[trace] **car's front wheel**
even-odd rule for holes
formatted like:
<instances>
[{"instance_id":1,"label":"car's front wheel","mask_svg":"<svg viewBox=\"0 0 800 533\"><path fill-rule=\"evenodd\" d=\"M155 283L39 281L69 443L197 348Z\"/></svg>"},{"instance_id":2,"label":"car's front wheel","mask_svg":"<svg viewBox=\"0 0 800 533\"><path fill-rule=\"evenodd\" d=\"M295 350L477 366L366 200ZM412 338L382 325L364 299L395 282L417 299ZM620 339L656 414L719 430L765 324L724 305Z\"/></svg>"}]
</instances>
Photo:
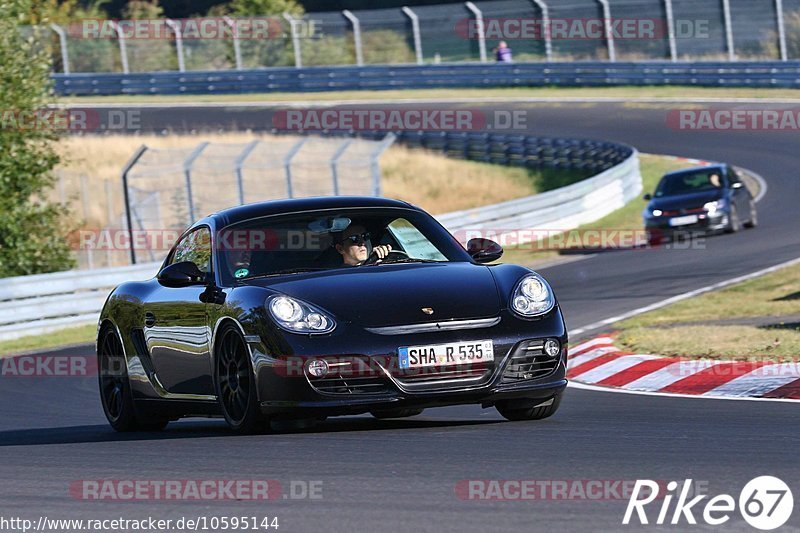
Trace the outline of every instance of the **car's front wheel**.
<instances>
[{"instance_id":1,"label":"car's front wheel","mask_svg":"<svg viewBox=\"0 0 800 533\"><path fill-rule=\"evenodd\" d=\"M264 428L267 422L259 408L254 375L252 370L246 345L242 336L238 329L232 324L225 324L218 333L218 339L216 343L215 372L215 385L216 393L224 418L232 430L238 433L247 434L256 432Z\"/></svg>"},{"instance_id":2,"label":"car's front wheel","mask_svg":"<svg viewBox=\"0 0 800 533\"><path fill-rule=\"evenodd\" d=\"M729 220L728 225L725 229L725 233L735 233L740 231L742 226L737 209L735 207L731 207L731 210L729 216Z\"/></svg>"},{"instance_id":3,"label":"car's front wheel","mask_svg":"<svg viewBox=\"0 0 800 533\"><path fill-rule=\"evenodd\" d=\"M520 400L508 400L500 402L495 407L501 415L508 420L512 421L533 420L538 420L551 417L558 409L564 392L558 394L549 400L541 403L534 403L530 400L526 399Z\"/></svg>"},{"instance_id":4,"label":"car's front wheel","mask_svg":"<svg viewBox=\"0 0 800 533\"><path fill-rule=\"evenodd\" d=\"M165 428L170 420L155 418L142 419L137 415L128 377L126 361L120 338L112 327L105 326L99 337L98 348L99 385L102 405L105 415L113 429L119 432L138 431L157 431Z\"/></svg>"},{"instance_id":5,"label":"car's front wheel","mask_svg":"<svg viewBox=\"0 0 800 533\"><path fill-rule=\"evenodd\" d=\"M750 206L750 220L746 223L744 225L745 228L755 228L758 224L758 220L757 211L753 201L751 201Z\"/></svg>"}]
</instances>

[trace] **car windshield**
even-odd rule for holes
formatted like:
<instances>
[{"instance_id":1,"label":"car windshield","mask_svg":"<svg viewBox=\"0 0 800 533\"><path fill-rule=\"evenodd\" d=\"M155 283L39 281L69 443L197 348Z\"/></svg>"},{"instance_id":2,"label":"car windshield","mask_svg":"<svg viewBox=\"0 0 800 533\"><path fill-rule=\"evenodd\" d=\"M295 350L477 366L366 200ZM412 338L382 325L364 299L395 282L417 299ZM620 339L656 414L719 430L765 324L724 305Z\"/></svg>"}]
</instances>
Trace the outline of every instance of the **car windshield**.
<instances>
[{"instance_id":1,"label":"car windshield","mask_svg":"<svg viewBox=\"0 0 800 533\"><path fill-rule=\"evenodd\" d=\"M399 209L356 209L352 210L319 211L300 214L262 217L229 226L218 232L216 248L221 277L226 284L251 278L352 267L365 268L393 263L467 261L469 257L452 236L435 223L430 216L413 210Z\"/></svg>"},{"instance_id":2,"label":"car windshield","mask_svg":"<svg viewBox=\"0 0 800 533\"><path fill-rule=\"evenodd\" d=\"M664 176L657 187L655 194L656 197L661 197L686 194L719 189L723 187L723 183L722 173L717 169L711 170L704 170L687 173L673 174Z\"/></svg>"}]
</instances>

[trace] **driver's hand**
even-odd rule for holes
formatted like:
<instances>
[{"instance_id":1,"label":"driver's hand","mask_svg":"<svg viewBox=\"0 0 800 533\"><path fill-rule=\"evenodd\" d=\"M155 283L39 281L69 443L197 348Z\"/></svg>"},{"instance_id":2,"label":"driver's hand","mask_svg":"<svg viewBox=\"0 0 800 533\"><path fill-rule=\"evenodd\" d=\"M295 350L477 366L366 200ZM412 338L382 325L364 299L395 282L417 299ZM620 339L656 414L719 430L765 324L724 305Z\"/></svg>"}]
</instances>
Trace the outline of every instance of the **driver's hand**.
<instances>
[{"instance_id":1,"label":"driver's hand","mask_svg":"<svg viewBox=\"0 0 800 533\"><path fill-rule=\"evenodd\" d=\"M374 250L372 253L376 256L378 260L381 260L388 256L388 255L392 249L391 245L380 245L372 249Z\"/></svg>"}]
</instances>

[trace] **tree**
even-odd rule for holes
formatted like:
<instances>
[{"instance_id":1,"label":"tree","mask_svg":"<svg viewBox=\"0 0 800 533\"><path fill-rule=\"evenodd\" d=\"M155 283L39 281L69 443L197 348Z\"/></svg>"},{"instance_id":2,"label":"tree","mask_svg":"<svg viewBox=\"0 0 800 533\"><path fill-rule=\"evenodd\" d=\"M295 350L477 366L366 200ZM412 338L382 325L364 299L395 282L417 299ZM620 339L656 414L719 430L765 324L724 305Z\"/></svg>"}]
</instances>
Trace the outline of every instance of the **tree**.
<instances>
[{"instance_id":1,"label":"tree","mask_svg":"<svg viewBox=\"0 0 800 533\"><path fill-rule=\"evenodd\" d=\"M75 266L66 238L68 214L64 207L45 199L54 184L53 168L59 160L53 146L58 133L52 128L22 120L41 113L49 101L51 68L48 47L39 39L49 39L49 34L40 35L30 26L22 26L31 22L31 14L38 16L33 0L0 0L0 63L2 70L0 77L0 177L0 276L24 275L64 270Z\"/></svg>"}]
</instances>

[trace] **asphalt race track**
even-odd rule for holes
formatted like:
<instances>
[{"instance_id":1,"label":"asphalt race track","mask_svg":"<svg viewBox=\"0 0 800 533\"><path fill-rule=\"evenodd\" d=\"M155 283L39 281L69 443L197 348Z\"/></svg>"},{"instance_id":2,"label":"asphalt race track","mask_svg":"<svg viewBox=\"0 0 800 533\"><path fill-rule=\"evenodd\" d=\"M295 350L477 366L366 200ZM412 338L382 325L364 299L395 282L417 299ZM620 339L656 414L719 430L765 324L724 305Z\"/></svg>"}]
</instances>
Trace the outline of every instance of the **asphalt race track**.
<instances>
[{"instance_id":1,"label":"asphalt race track","mask_svg":"<svg viewBox=\"0 0 800 533\"><path fill-rule=\"evenodd\" d=\"M107 426L100 407L95 378L3 378L0 394L0 505L4 514L30 518L169 518L209 516L278 516L282 531L620 531L627 500L610 496L602 500L536 501L479 501L462 499L455 489L462 480L622 481L647 478L662 481L694 479L712 495L727 493L737 498L745 482L759 475L782 477L800 497L800 465L796 451L800 442L800 413L793 403L691 399L570 390L556 417L540 422L505 423L493 409L454 407L428 411L410 420L379 421L367 416L331 419L317 429L246 437L232 437L221 420L190 420L172 424L162 433L119 436ZM571 329L578 328L685 292L800 257L800 215L796 132L689 133L666 128L666 111L677 104L493 104L486 109L528 109L528 130L539 135L608 139L630 143L642 151L726 161L762 174L770 188L759 206L760 227L733 235L707 239L705 249L608 252L543 270L558 294ZM85 479L267 479L280 481L283 491L276 501L177 502L173 501L83 501L70 495L70 484ZM270 110L228 106L200 111L190 107L141 110L143 129L195 130L229 128L269 129ZM290 486L302 487L306 482L322 482L321 499L293 499ZM735 512L725 530L754 531ZM783 530L800 531L800 516L797 511ZM719 529L682 523L672 531ZM660 503L647 508L653 522ZM72 349L70 353L85 354L90 347Z\"/></svg>"}]
</instances>

